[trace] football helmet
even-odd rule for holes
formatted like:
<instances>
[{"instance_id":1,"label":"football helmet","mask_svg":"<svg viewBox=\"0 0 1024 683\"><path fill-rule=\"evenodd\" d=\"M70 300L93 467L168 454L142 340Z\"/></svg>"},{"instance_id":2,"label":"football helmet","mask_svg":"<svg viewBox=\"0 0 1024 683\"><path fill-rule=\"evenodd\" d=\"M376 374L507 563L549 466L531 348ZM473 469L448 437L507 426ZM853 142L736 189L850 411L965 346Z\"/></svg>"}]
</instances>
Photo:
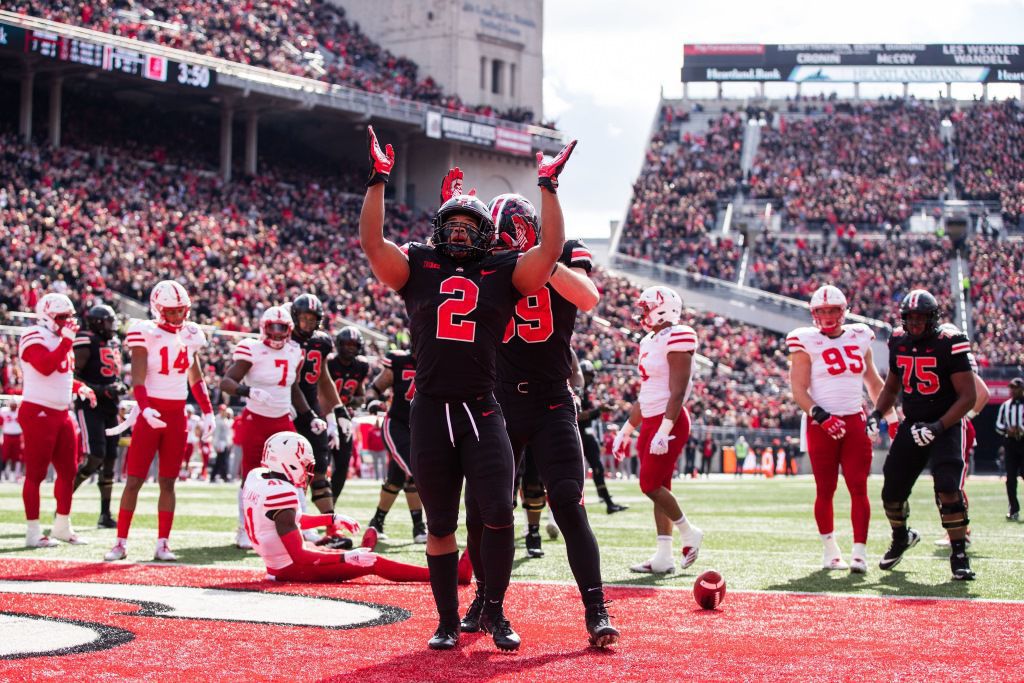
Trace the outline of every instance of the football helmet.
<instances>
[{"instance_id":1,"label":"football helmet","mask_svg":"<svg viewBox=\"0 0 1024 683\"><path fill-rule=\"evenodd\" d=\"M315 294L305 293L299 296L291 303L290 312L294 325L294 333L300 339L305 340L312 336L313 332L320 327L324 312L323 305L319 298ZM302 313L312 313L316 318L316 325L312 331L305 331L300 324L298 316Z\"/></svg>"},{"instance_id":2,"label":"football helmet","mask_svg":"<svg viewBox=\"0 0 1024 683\"><path fill-rule=\"evenodd\" d=\"M1020 377L1016 377L1011 379L1008 385L1012 395L1016 396L1024 394L1024 378Z\"/></svg>"},{"instance_id":3,"label":"football helmet","mask_svg":"<svg viewBox=\"0 0 1024 683\"><path fill-rule=\"evenodd\" d=\"M181 328L188 315L191 305L191 301L188 293L182 285L175 281L165 280L158 283L150 293L150 307L152 316L160 326L173 331ZM168 321L167 316L168 312L184 310L184 314L179 322L173 323Z\"/></svg>"},{"instance_id":4,"label":"football helmet","mask_svg":"<svg viewBox=\"0 0 1024 683\"><path fill-rule=\"evenodd\" d=\"M342 328L335 337L335 345L339 358L348 363L363 352L364 342L361 332L357 327L349 325Z\"/></svg>"},{"instance_id":5,"label":"football helmet","mask_svg":"<svg viewBox=\"0 0 1024 683\"><path fill-rule=\"evenodd\" d=\"M293 485L300 490L304 490L313 475L314 459L312 446L306 438L297 433L285 431L272 435L265 443L261 460L261 465L276 473L283 475Z\"/></svg>"},{"instance_id":6,"label":"football helmet","mask_svg":"<svg viewBox=\"0 0 1024 683\"><path fill-rule=\"evenodd\" d=\"M272 306L265 310L260 319L260 341L272 349L279 350L283 348L291 336L294 325L291 317L282 306Z\"/></svg>"},{"instance_id":7,"label":"football helmet","mask_svg":"<svg viewBox=\"0 0 1024 683\"><path fill-rule=\"evenodd\" d=\"M824 334L831 334L837 331L843 324L847 310L848 302L841 290L832 285L825 285L818 288L812 295L810 302L810 310L812 319L816 327ZM839 307L841 310L838 316L826 314L821 309Z\"/></svg>"},{"instance_id":8,"label":"football helmet","mask_svg":"<svg viewBox=\"0 0 1024 683\"><path fill-rule=\"evenodd\" d=\"M634 317L634 321L639 323L645 330L650 331L662 323L677 324L682 315L683 301L673 289L658 285L646 288L637 300L636 307L639 312Z\"/></svg>"},{"instance_id":9,"label":"football helmet","mask_svg":"<svg viewBox=\"0 0 1024 683\"><path fill-rule=\"evenodd\" d=\"M463 194L452 197L441 205L434 217L431 243L439 252L457 260L479 260L489 252L494 236L495 226L487 207L481 200L474 196ZM456 226L463 228L470 239L467 243L449 241ZM470 216L477 223L451 220L459 214Z\"/></svg>"},{"instance_id":10,"label":"football helmet","mask_svg":"<svg viewBox=\"0 0 1024 683\"><path fill-rule=\"evenodd\" d=\"M114 311L110 306L103 304L98 304L89 309L85 315L85 319L86 327L102 339L106 341L112 339L115 333L116 315Z\"/></svg>"},{"instance_id":11,"label":"football helmet","mask_svg":"<svg viewBox=\"0 0 1024 683\"><path fill-rule=\"evenodd\" d=\"M939 305L935 297L925 290L921 289L916 289L909 292L902 300L900 306L900 314L904 330L914 339L921 339L932 335L938 332ZM925 315L924 324L919 331L911 330L910 315L915 313Z\"/></svg>"},{"instance_id":12,"label":"football helmet","mask_svg":"<svg viewBox=\"0 0 1024 683\"><path fill-rule=\"evenodd\" d=\"M591 361L584 359L579 362L579 366L581 373L585 375L589 374L593 375L595 371L594 365Z\"/></svg>"},{"instance_id":13,"label":"football helmet","mask_svg":"<svg viewBox=\"0 0 1024 683\"><path fill-rule=\"evenodd\" d=\"M35 310L38 323L56 334L60 334L61 329L74 322L75 312L74 306L69 297L63 294L51 292L43 296L36 305Z\"/></svg>"},{"instance_id":14,"label":"football helmet","mask_svg":"<svg viewBox=\"0 0 1024 683\"><path fill-rule=\"evenodd\" d=\"M489 202L488 209L496 230L494 244L494 249L509 249L524 252L539 243L541 230L538 214L532 203L523 196L511 193L499 195Z\"/></svg>"}]
</instances>

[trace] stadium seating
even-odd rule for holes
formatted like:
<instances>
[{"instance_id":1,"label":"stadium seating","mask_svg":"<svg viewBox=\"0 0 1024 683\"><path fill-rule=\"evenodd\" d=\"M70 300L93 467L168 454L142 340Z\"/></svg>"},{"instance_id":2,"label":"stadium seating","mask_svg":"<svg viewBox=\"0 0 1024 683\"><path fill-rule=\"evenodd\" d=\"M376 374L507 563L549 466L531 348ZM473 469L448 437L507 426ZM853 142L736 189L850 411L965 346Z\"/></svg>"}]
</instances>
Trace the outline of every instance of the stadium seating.
<instances>
[{"instance_id":1,"label":"stadium seating","mask_svg":"<svg viewBox=\"0 0 1024 683\"><path fill-rule=\"evenodd\" d=\"M956 181L959 196L969 199L998 199L1002 205L1003 217L1008 225L1016 227L1024 216L1024 113L1018 100L1009 100L1000 102L980 103L952 115L959 162L956 173Z\"/></svg>"},{"instance_id":2,"label":"stadium seating","mask_svg":"<svg viewBox=\"0 0 1024 683\"><path fill-rule=\"evenodd\" d=\"M978 363L983 368L994 366L1016 366L1019 373L1024 366L1024 274L1024 242L977 239L971 242L970 260L971 280L969 299L971 305Z\"/></svg>"}]
</instances>

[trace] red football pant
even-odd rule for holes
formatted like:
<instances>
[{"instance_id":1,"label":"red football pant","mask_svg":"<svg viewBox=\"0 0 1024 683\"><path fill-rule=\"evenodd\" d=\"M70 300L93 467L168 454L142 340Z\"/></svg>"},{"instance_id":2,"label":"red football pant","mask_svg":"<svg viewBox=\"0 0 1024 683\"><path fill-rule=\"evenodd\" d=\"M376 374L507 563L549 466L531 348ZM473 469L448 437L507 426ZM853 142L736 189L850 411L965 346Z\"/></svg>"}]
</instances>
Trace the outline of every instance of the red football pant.
<instances>
[{"instance_id":1,"label":"red football pant","mask_svg":"<svg viewBox=\"0 0 1024 683\"><path fill-rule=\"evenodd\" d=\"M401 563L379 556L373 566L365 567L341 563L328 565L302 565L292 564L282 569L267 569L267 573L281 581L306 582L331 582L344 581L368 575L373 575L397 582L430 582L428 567Z\"/></svg>"},{"instance_id":2,"label":"red football pant","mask_svg":"<svg viewBox=\"0 0 1024 683\"><path fill-rule=\"evenodd\" d=\"M256 414L245 409L236 423L236 429L241 429L239 441L242 449L241 479L243 483L251 470L260 466L265 443L270 437L279 432L286 431L295 431L293 423L287 414L276 418L267 417Z\"/></svg>"},{"instance_id":3,"label":"red football pant","mask_svg":"<svg viewBox=\"0 0 1024 683\"><path fill-rule=\"evenodd\" d=\"M56 410L25 401L19 408L18 420L23 429L25 474L22 496L27 520L38 520L40 512L40 487L52 462L56 473L54 492L57 514L70 515L73 484L77 469L78 449L79 445L74 425L68 410Z\"/></svg>"},{"instance_id":4,"label":"red football pant","mask_svg":"<svg viewBox=\"0 0 1024 683\"><path fill-rule=\"evenodd\" d=\"M160 412L160 419L166 423L166 427L159 429L152 428L141 415L137 419L132 431L131 441L126 456L126 473L130 476L146 479L153 459L159 453L158 475L162 478L176 478L179 472L185 447L187 434L187 420L185 412L185 400L175 401L149 397L149 406Z\"/></svg>"},{"instance_id":5,"label":"red football pant","mask_svg":"<svg viewBox=\"0 0 1024 683\"><path fill-rule=\"evenodd\" d=\"M842 440L835 440L813 420L807 420L807 446L816 486L814 512L819 533L828 534L834 531L833 499L837 486L840 465L851 499L851 517L854 543L866 543L870 516L870 503L867 490L867 479L870 472L873 453L871 441L866 432L864 415L860 413L854 415L838 416L846 422L846 433Z\"/></svg>"},{"instance_id":6,"label":"red football pant","mask_svg":"<svg viewBox=\"0 0 1024 683\"><path fill-rule=\"evenodd\" d=\"M2 460L6 463L14 463L21 462L23 449L23 436L20 434L9 434L3 436L2 453Z\"/></svg>"},{"instance_id":7,"label":"red football pant","mask_svg":"<svg viewBox=\"0 0 1024 683\"><path fill-rule=\"evenodd\" d=\"M662 422L664 415L643 418L637 446L639 461L639 481L641 490L645 495L661 487L670 490L678 459L688 441L690 430L690 419L687 410L682 408L670 434L673 438L669 441L668 452L660 455L652 455L649 451L651 442Z\"/></svg>"}]
</instances>

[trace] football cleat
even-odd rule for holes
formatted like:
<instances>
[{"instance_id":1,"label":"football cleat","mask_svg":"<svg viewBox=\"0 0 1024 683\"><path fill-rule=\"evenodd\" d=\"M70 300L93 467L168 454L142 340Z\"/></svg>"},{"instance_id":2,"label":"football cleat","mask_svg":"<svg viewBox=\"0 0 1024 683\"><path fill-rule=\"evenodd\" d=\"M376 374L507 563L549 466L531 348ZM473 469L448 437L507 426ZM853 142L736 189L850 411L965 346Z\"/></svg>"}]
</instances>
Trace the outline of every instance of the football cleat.
<instances>
[{"instance_id":1,"label":"football cleat","mask_svg":"<svg viewBox=\"0 0 1024 683\"><path fill-rule=\"evenodd\" d=\"M438 626L433 635L428 642L428 648L436 650L448 650L452 649L457 645L459 638L459 630L457 626L453 627L442 623Z\"/></svg>"},{"instance_id":2,"label":"football cleat","mask_svg":"<svg viewBox=\"0 0 1024 683\"><path fill-rule=\"evenodd\" d=\"M376 546L379 539L379 534L376 528L369 526L364 533L360 543L360 547L366 548L373 550Z\"/></svg>"},{"instance_id":3,"label":"football cleat","mask_svg":"<svg viewBox=\"0 0 1024 683\"><path fill-rule=\"evenodd\" d=\"M481 614L479 622L480 630L491 635L494 643L500 650L511 651L517 650L521 644L521 638L512 628L508 619L504 616L503 611L500 607L496 610L490 610L485 607Z\"/></svg>"},{"instance_id":4,"label":"football cleat","mask_svg":"<svg viewBox=\"0 0 1024 683\"><path fill-rule=\"evenodd\" d=\"M49 548L58 546L60 544L55 540L46 535L40 533L36 534L30 532L26 534L26 539L25 546L29 548Z\"/></svg>"},{"instance_id":5,"label":"football cleat","mask_svg":"<svg viewBox=\"0 0 1024 683\"><path fill-rule=\"evenodd\" d=\"M592 647L606 648L617 643L621 633L611 625L605 602L602 602L586 606L586 624L589 636L589 642Z\"/></svg>"},{"instance_id":6,"label":"football cleat","mask_svg":"<svg viewBox=\"0 0 1024 683\"><path fill-rule=\"evenodd\" d=\"M619 504L609 501L607 504L607 514L612 514L623 511L630 509L628 505L623 505Z\"/></svg>"},{"instance_id":7,"label":"football cleat","mask_svg":"<svg viewBox=\"0 0 1024 683\"><path fill-rule=\"evenodd\" d=\"M950 560L952 575L952 580L962 581L975 580L975 574L971 568L968 556L964 553L956 553L951 555Z\"/></svg>"},{"instance_id":8,"label":"football cleat","mask_svg":"<svg viewBox=\"0 0 1024 683\"><path fill-rule=\"evenodd\" d=\"M154 554L154 560L170 562L175 562L179 559L174 552L170 549L167 540L158 540Z\"/></svg>"},{"instance_id":9,"label":"football cleat","mask_svg":"<svg viewBox=\"0 0 1024 683\"><path fill-rule=\"evenodd\" d=\"M1011 512L1006 515L1006 520L1009 521L1019 521L1019 512Z\"/></svg>"},{"instance_id":10,"label":"football cleat","mask_svg":"<svg viewBox=\"0 0 1024 683\"><path fill-rule=\"evenodd\" d=\"M101 514L97 522L96 529L115 529L117 526L117 521L108 513Z\"/></svg>"},{"instance_id":11,"label":"football cleat","mask_svg":"<svg viewBox=\"0 0 1024 683\"><path fill-rule=\"evenodd\" d=\"M682 556L681 569L685 569L693 565L697 559L704 534L702 530L692 525L689 531L682 535Z\"/></svg>"},{"instance_id":12,"label":"football cleat","mask_svg":"<svg viewBox=\"0 0 1024 683\"><path fill-rule=\"evenodd\" d=\"M525 537L526 547L528 556L532 558L543 558L545 553L542 548L542 540L538 531L534 533L528 533Z\"/></svg>"},{"instance_id":13,"label":"football cleat","mask_svg":"<svg viewBox=\"0 0 1024 683\"><path fill-rule=\"evenodd\" d=\"M318 544L323 540L324 540L324 536L319 533L313 529L307 529L302 531L302 536L304 540L311 543Z\"/></svg>"},{"instance_id":14,"label":"football cleat","mask_svg":"<svg viewBox=\"0 0 1024 683\"><path fill-rule=\"evenodd\" d=\"M244 528L239 527L236 533L236 547L243 550L248 550L254 548Z\"/></svg>"},{"instance_id":15,"label":"football cleat","mask_svg":"<svg viewBox=\"0 0 1024 683\"><path fill-rule=\"evenodd\" d=\"M915 546L920 541L920 535L915 529L907 529L907 540L898 539L894 537L888 549L879 563L879 567L884 570L889 570L896 566L901 560L904 553L909 549Z\"/></svg>"},{"instance_id":16,"label":"football cleat","mask_svg":"<svg viewBox=\"0 0 1024 683\"><path fill-rule=\"evenodd\" d=\"M51 534L52 538L74 545L83 545L88 544L88 540L78 536L71 525L69 517L64 515L57 515L54 521L53 528Z\"/></svg>"},{"instance_id":17,"label":"football cleat","mask_svg":"<svg viewBox=\"0 0 1024 683\"><path fill-rule=\"evenodd\" d=\"M659 561L657 557L654 557L642 563L631 566L630 571L636 573L671 574L676 571L674 560L670 558L667 563Z\"/></svg>"},{"instance_id":18,"label":"football cleat","mask_svg":"<svg viewBox=\"0 0 1024 683\"><path fill-rule=\"evenodd\" d=\"M555 540L559 537L560 533L559 527L557 525L553 520L549 520L546 525L546 532L550 540Z\"/></svg>"},{"instance_id":19,"label":"football cleat","mask_svg":"<svg viewBox=\"0 0 1024 683\"><path fill-rule=\"evenodd\" d=\"M377 540L381 541L389 539L387 535L384 531L384 525L382 521L378 523L374 523L372 520L368 526L368 529L371 528L375 529L377 533Z\"/></svg>"},{"instance_id":20,"label":"football cleat","mask_svg":"<svg viewBox=\"0 0 1024 683\"><path fill-rule=\"evenodd\" d=\"M850 572L856 574L866 574L868 569L866 558L856 555L851 557L849 566Z\"/></svg>"},{"instance_id":21,"label":"football cleat","mask_svg":"<svg viewBox=\"0 0 1024 683\"><path fill-rule=\"evenodd\" d=\"M112 547L112 549L105 554L104 559L106 561L113 561L122 560L127 557L126 544L119 541Z\"/></svg>"},{"instance_id":22,"label":"football cleat","mask_svg":"<svg viewBox=\"0 0 1024 683\"><path fill-rule=\"evenodd\" d=\"M480 618L484 605L485 600L484 595L478 587L476 594L460 624L460 631L468 633L477 633L480 629Z\"/></svg>"},{"instance_id":23,"label":"football cleat","mask_svg":"<svg viewBox=\"0 0 1024 683\"><path fill-rule=\"evenodd\" d=\"M850 565L845 562L839 553L831 553L826 548L822 563L822 568L826 570L846 570L850 569Z\"/></svg>"},{"instance_id":24,"label":"football cleat","mask_svg":"<svg viewBox=\"0 0 1024 683\"><path fill-rule=\"evenodd\" d=\"M413 531L413 537L414 543L419 544L425 544L427 541L427 531L425 525L420 524L414 526Z\"/></svg>"},{"instance_id":25,"label":"football cleat","mask_svg":"<svg viewBox=\"0 0 1024 683\"><path fill-rule=\"evenodd\" d=\"M326 536L320 541L316 545L330 549L339 550L351 550L354 546L354 542L350 537L342 536Z\"/></svg>"}]
</instances>

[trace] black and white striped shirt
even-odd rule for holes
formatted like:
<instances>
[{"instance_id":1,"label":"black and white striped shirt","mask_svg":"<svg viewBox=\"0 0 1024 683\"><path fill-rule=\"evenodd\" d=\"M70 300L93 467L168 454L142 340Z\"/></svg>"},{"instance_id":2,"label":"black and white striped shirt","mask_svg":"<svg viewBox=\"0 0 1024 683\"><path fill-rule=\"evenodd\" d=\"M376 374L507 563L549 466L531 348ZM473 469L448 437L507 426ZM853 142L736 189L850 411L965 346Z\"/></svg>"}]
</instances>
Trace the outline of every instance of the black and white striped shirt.
<instances>
[{"instance_id":1,"label":"black and white striped shirt","mask_svg":"<svg viewBox=\"0 0 1024 683\"><path fill-rule=\"evenodd\" d=\"M1013 399L1002 404L999 409L996 422L996 430L1001 435L1007 435L1010 430L1024 430L1024 400L1020 399Z\"/></svg>"}]
</instances>

